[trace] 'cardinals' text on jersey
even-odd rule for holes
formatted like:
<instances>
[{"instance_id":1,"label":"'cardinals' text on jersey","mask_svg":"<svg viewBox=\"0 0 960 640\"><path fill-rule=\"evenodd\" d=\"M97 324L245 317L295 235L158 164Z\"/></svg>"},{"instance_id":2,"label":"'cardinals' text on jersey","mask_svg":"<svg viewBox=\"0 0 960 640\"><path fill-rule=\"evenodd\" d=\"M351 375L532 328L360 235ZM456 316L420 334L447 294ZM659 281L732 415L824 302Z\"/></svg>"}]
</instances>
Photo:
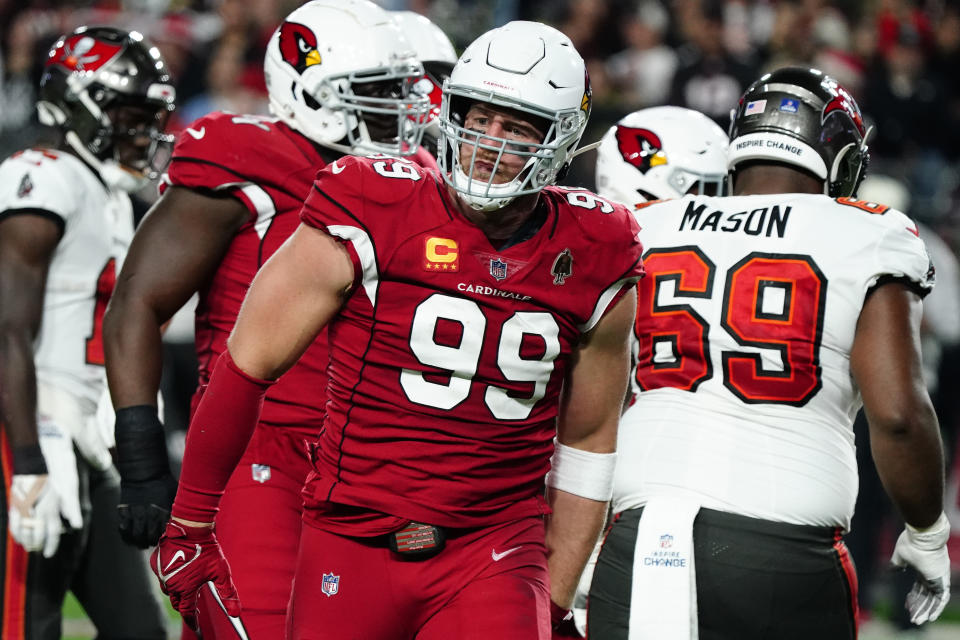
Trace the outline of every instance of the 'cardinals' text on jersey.
<instances>
[{"instance_id":1,"label":"'cardinals' text on jersey","mask_svg":"<svg viewBox=\"0 0 960 640\"><path fill-rule=\"evenodd\" d=\"M592 328L628 286L642 274L638 228L627 211L581 189L547 188L540 196L544 223L532 237L500 251L457 211L441 179L405 160L342 158L321 172L302 213L303 221L343 240L354 261L358 284L330 327L331 356L328 417L315 453L314 470L305 489L307 517L323 526L361 535L381 533L409 519L450 527L479 526L544 512L543 481L553 449L559 393L573 351L582 334ZM395 517L361 525L323 517L331 502L376 510Z\"/></svg>"},{"instance_id":2,"label":"'cardinals' text on jersey","mask_svg":"<svg viewBox=\"0 0 960 640\"><path fill-rule=\"evenodd\" d=\"M873 203L817 195L793 194L711 198L695 196L654 204L637 211L648 277L639 283L633 382L640 395L621 422L614 511L637 507L656 495L688 495L707 507L774 521L848 527L858 487L852 421L862 403L850 373L849 357L860 312L870 289L891 280L903 282L923 296L933 286L933 271L915 224L902 213Z\"/></svg>"},{"instance_id":3,"label":"'cardinals' text on jersey","mask_svg":"<svg viewBox=\"0 0 960 640\"><path fill-rule=\"evenodd\" d=\"M0 165L0 217L27 211L48 216L63 227L63 234L53 254L47 276L42 323L35 345L35 362L38 380L87 400L95 407L105 385L102 319L133 233L133 213L129 197L124 192L107 189L92 170L76 157L66 152L46 149L31 149L14 154Z\"/></svg>"},{"instance_id":4,"label":"'cardinals' text on jersey","mask_svg":"<svg viewBox=\"0 0 960 640\"><path fill-rule=\"evenodd\" d=\"M258 116L213 113L196 121L180 134L164 184L233 196L242 201L250 211L250 218L237 232L211 281L200 293L196 322L196 346L200 369L200 389L206 384L217 356L223 351L247 290L257 271L299 224L299 211L317 173L326 163L317 148L306 138L276 119ZM326 335L324 331L300 360L268 393L261 416L261 422L269 425L298 426L314 434L322 422L327 358Z\"/></svg>"}]
</instances>

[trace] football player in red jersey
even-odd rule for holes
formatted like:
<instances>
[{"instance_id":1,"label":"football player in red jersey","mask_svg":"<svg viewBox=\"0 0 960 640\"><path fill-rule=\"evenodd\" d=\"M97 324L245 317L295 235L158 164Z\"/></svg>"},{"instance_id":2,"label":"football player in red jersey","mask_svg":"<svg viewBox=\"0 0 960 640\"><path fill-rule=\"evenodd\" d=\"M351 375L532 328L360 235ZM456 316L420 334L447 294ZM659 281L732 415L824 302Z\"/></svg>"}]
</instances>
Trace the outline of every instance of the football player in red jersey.
<instances>
[{"instance_id":1,"label":"football player in red jersey","mask_svg":"<svg viewBox=\"0 0 960 640\"><path fill-rule=\"evenodd\" d=\"M253 432L264 396L326 326L331 354L324 429L311 450L312 468L304 490L304 522L288 618L288 638L343 637L377 639L550 639L552 618L565 617L580 572L598 534L610 495L617 422L629 367L627 346L635 305L634 283L642 274L638 228L628 211L585 190L552 186L573 157L590 112L590 90L584 63L566 35L539 23L514 22L480 36L461 56L443 92L438 176L400 158L342 158L320 172L301 213L302 225L260 271L249 291L233 331L192 420L173 517L151 560L174 604L188 613L197 590L212 580L232 613L241 609L211 525L225 484Z\"/></svg>"},{"instance_id":2,"label":"football player in red jersey","mask_svg":"<svg viewBox=\"0 0 960 640\"><path fill-rule=\"evenodd\" d=\"M195 323L201 392L232 328L245 293L256 272L298 226L301 204L308 194L317 171L346 153L405 153L417 148L420 132L407 124L425 112L428 102L407 97L408 86L423 73L421 64L407 53L413 49L387 12L365 0L346 2L311 2L294 11L275 32L266 52L265 69L273 117L212 113L191 124L179 137L160 199L139 228L105 320L107 364L117 418L118 464L124 483L119 525L126 540L142 548L155 545L167 520L176 485L170 473L156 401L161 369L160 326L196 292L201 294ZM309 469L305 440L315 438L323 423L328 353L323 332L287 376L267 394L256 435L228 484L216 528L247 606L244 622L254 637L282 637L303 507L300 492ZM207 638L232 631L217 605L201 606L200 626Z\"/></svg>"}]
</instances>

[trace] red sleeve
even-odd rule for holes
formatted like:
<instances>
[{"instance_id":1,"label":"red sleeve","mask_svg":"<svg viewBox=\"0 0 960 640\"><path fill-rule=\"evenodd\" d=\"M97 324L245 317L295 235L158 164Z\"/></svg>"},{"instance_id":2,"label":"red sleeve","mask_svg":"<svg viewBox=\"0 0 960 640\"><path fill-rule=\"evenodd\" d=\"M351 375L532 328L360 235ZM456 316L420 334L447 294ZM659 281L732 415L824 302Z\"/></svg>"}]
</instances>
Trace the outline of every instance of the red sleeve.
<instances>
[{"instance_id":1,"label":"red sleeve","mask_svg":"<svg viewBox=\"0 0 960 640\"><path fill-rule=\"evenodd\" d=\"M212 522L215 518L226 483L245 451L259 418L266 390L274 383L250 377L236 366L228 351L224 351L217 363L189 427L177 494L171 514L180 519L198 522Z\"/></svg>"},{"instance_id":2,"label":"red sleeve","mask_svg":"<svg viewBox=\"0 0 960 640\"><path fill-rule=\"evenodd\" d=\"M364 236L369 237L369 233L362 221L363 208L362 189L363 171L356 158L349 156L345 156L325 167L319 172L301 211L301 222L321 230L338 239L345 245L352 261L356 280L354 286L361 280L364 268L355 241L346 234L352 232L353 239Z\"/></svg>"},{"instance_id":3,"label":"red sleeve","mask_svg":"<svg viewBox=\"0 0 960 640\"><path fill-rule=\"evenodd\" d=\"M611 228L606 232L611 236L617 236L621 245L620 249L613 250L610 254L610 261L613 266L614 288L615 292L605 304L601 295L601 304L603 308L601 317L614 308L619 301L634 284L646 275L642 259L643 247L639 239L640 226L633 214L624 207L614 203L615 211L606 222L612 228L622 228L622 232L616 234ZM616 289L618 282L624 283Z\"/></svg>"},{"instance_id":4,"label":"red sleeve","mask_svg":"<svg viewBox=\"0 0 960 640\"><path fill-rule=\"evenodd\" d=\"M161 190L171 185L204 191L225 192L238 199L255 215L268 216L283 206L284 193L294 185L296 200L303 201L298 186L312 177L319 155L304 163L304 152L293 140L289 131L271 118L216 112L198 119L180 133ZM296 175L308 171L307 178Z\"/></svg>"},{"instance_id":5,"label":"red sleeve","mask_svg":"<svg viewBox=\"0 0 960 640\"><path fill-rule=\"evenodd\" d=\"M627 273L627 277L632 277L638 280L645 276L645 269L642 261L643 247L640 238L641 227L633 213L626 208L616 203L615 206L623 225L629 230L625 235L625 246L624 253L628 257L626 262L630 262Z\"/></svg>"},{"instance_id":6,"label":"red sleeve","mask_svg":"<svg viewBox=\"0 0 960 640\"><path fill-rule=\"evenodd\" d=\"M436 176L409 159L382 156L368 157L344 156L317 172L313 188L301 213L301 220L311 226L322 229L335 225L358 225L369 231L380 229L384 238L405 223L401 211L418 198L421 189L435 188Z\"/></svg>"},{"instance_id":7,"label":"red sleeve","mask_svg":"<svg viewBox=\"0 0 960 640\"><path fill-rule=\"evenodd\" d=\"M418 199L422 189L435 189L436 177L409 160L389 157L364 158L346 155L318 172L312 189L301 211L301 222L324 231L345 243L349 248L356 273L363 273L365 278L376 278L378 261L388 259L409 233L409 220L406 216L408 210Z\"/></svg>"},{"instance_id":8,"label":"red sleeve","mask_svg":"<svg viewBox=\"0 0 960 640\"><path fill-rule=\"evenodd\" d=\"M243 148L257 142L249 136L256 133L255 127L245 127L242 131L232 121L233 115L217 112L202 117L180 132L167 173L166 184L198 189L218 190L254 181L252 177L233 165L232 159L239 157L258 157Z\"/></svg>"},{"instance_id":9,"label":"red sleeve","mask_svg":"<svg viewBox=\"0 0 960 640\"><path fill-rule=\"evenodd\" d=\"M301 211L301 221L313 227L326 231L331 226L363 226L364 209L363 188L367 167L359 157L345 156L320 170Z\"/></svg>"},{"instance_id":10,"label":"red sleeve","mask_svg":"<svg viewBox=\"0 0 960 640\"><path fill-rule=\"evenodd\" d=\"M415 154L410 157L411 160L416 163L422 168L439 174L439 170L436 159L427 149L421 146Z\"/></svg>"}]
</instances>

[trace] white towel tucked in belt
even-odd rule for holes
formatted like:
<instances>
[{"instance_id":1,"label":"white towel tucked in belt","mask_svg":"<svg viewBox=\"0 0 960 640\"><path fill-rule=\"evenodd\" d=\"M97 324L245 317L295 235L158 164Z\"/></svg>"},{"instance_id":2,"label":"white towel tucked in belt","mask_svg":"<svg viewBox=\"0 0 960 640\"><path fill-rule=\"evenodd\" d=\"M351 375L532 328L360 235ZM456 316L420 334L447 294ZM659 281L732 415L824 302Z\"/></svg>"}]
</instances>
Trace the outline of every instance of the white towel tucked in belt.
<instances>
[{"instance_id":1,"label":"white towel tucked in belt","mask_svg":"<svg viewBox=\"0 0 960 640\"><path fill-rule=\"evenodd\" d=\"M631 595L629 640L696 640L698 636L696 592L693 546L693 523L700 505L693 501L671 497L658 497L648 501L644 507L638 527L633 568L633 586Z\"/></svg>"}]
</instances>

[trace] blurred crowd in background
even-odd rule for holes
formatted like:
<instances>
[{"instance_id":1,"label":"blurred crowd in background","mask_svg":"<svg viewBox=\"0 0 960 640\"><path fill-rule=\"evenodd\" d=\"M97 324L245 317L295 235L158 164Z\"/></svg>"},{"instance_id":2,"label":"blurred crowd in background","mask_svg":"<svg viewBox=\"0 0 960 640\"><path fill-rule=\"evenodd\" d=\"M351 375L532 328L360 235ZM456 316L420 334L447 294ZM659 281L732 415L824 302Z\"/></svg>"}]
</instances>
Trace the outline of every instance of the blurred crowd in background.
<instances>
[{"instance_id":1,"label":"blurred crowd in background","mask_svg":"<svg viewBox=\"0 0 960 640\"><path fill-rule=\"evenodd\" d=\"M898 207L925 225L924 235L938 268L938 284L924 317L927 376L943 426L948 456L957 450L960 398L948 392L960 386L960 276L956 258L960 245L960 5L952 0L533 0L377 0L388 10L408 9L427 15L449 35L459 51L485 29L516 19L538 20L556 26L571 38L587 62L594 91L594 110L584 143L598 140L606 129L628 112L647 106L674 104L702 111L727 130L730 111L747 85L764 71L786 64L809 64L834 76L853 93L876 132L871 141L872 165L861 196ZM289 0L0 0L0 159L42 138L34 109L36 89L47 52L55 37L81 24L106 24L140 30L161 49L176 82L179 107L169 129L175 132L209 111L268 113L262 68L264 47L277 24L301 2ZM580 157L564 182L593 188L593 152ZM172 396L190 393L195 383L187 367L183 374L172 369L165 386ZM168 405L167 426L184 429L187 420L177 401ZM947 512L958 526L960 515L954 483ZM147 189L138 198L142 214L156 195ZM182 348L190 355L190 322L187 318ZM869 500L869 479L860 483ZM171 331L170 341L177 344L177 330Z\"/></svg>"},{"instance_id":2,"label":"blurred crowd in background","mask_svg":"<svg viewBox=\"0 0 960 640\"><path fill-rule=\"evenodd\" d=\"M596 104L586 141L598 139L610 124L633 109L662 104L682 105L704 112L726 129L730 110L746 85L762 71L788 63L808 63L834 76L853 93L877 131L872 141L874 171L900 180L910 192L910 214L938 230L954 248L960 247L958 195L960 143L960 5L943 0L607 0L379 0L386 9L410 9L425 14L443 28L460 50L480 32L513 19L539 20L554 25L569 35L589 64ZM284 15L300 3L293 0L0 0L0 157L32 141L34 91L48 47L55 36L80 24L108 24L139 29L161 49L176 79L179 105L174 130L209 111L266 112L266 97L262 71L263 52L269 36ZM572 177L587 187L592 185L592 165L583 161Z\"/></svg>"}]
</instances>

